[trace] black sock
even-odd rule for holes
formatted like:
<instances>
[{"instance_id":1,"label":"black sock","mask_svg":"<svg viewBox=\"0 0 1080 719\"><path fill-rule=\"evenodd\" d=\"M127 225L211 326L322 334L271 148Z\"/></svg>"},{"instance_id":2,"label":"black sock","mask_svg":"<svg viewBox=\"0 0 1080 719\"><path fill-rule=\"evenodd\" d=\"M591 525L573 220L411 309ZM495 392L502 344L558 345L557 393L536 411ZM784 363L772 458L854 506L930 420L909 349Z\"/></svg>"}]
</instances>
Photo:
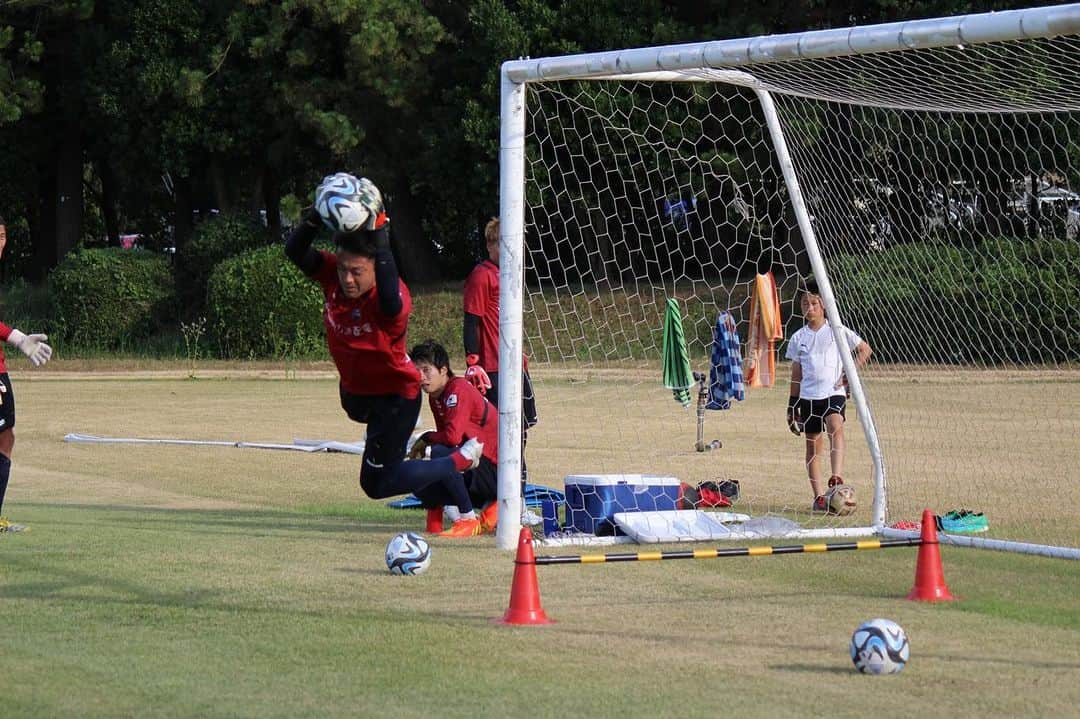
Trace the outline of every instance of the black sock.
<instances>
[{"instance_id":1,"label":"black sock","mask_svg":"<svg viewBox=\"0 0 1080 719\"><path fill-rule=\"evenodd\" d=\"M9 479L11 464L11 460L6 456L0 453L0 516L2 516L3 503Z\"/></svg>"}]
</instances>

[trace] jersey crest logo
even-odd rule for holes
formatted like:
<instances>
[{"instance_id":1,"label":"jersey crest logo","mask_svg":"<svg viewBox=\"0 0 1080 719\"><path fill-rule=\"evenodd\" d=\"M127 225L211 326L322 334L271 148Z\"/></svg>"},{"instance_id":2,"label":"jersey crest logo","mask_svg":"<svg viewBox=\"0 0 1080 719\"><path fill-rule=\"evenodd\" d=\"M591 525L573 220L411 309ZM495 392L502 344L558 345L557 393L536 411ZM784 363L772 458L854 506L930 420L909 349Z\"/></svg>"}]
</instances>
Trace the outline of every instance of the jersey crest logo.
<instances>
[{"instance_id":1,"label":"jersey crest logo","mask_svg":"<svg viewBox=\"0 0 1080 719\"><path fill-rule=\"evenodd\" d=\"M458 397L455 393L448 396L445 402L445 405L447 408L456 407L458 403Z\"/></svg>"}]
</instances>

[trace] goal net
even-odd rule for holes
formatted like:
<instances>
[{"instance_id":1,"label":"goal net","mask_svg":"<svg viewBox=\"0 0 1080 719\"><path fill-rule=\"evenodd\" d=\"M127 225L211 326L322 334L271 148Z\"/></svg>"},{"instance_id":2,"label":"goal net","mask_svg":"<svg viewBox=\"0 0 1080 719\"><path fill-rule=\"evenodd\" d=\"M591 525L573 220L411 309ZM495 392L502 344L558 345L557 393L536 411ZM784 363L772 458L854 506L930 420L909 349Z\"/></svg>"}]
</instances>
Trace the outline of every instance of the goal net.
<instances>
[{"instance_id":1,"label":"goal net","mask_svg":"<svg viewBox=\"0 0 1080 719\"><path fill-rule=\"evenodd\" d=\"M526 445L530 480L568 490L555 538L573 541L596 534L650 541L775 536L849 536L910 531L927 507L941 517L950 541L1073 557L1080 543L1080 185L1080 5L786 36L508 63L504 68L502 185L504 361L527 354L541 420ZM799 292L813 280L821 290L830 332L842 323L872 346L872 361L860 371L849 352L842 360L847 387L842 449L823 436L814 456L824 480L836 473L855 490L858 508L846 517L812 511L805 437L792 435L785 419L790 377L789 339L804 324ZM665 371L665 314L673 298L679 313L688 366L706 380L674 392ZM516 408L503 401L503 448L518 441ZM501 498L514 491L517 465L504 449L500 477ZM737 481L738 497L730 506L713 491L726 480ZM693 505L706 514L632 514ZM743 371L744 396L721 405ZM713 391L702 422L698 402L700 388ZM735 348L738 361L725 360L716 338Z\"/></svg>"}]
</instances>

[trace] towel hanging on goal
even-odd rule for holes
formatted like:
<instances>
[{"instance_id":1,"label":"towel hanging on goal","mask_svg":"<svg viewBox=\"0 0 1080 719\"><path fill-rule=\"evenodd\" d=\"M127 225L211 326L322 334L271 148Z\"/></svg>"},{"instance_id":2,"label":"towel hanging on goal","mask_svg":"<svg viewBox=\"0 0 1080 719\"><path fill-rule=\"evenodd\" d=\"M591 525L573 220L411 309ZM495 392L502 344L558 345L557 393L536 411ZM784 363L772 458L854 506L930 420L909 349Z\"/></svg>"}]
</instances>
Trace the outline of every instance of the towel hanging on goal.
<instances>
[{"instance_id":1,"label":"towel hanging on goal","mask_svg":"<svg viewBox=\"0 0 1080 719\"><path fill-rule=\"evenodd\" d=\"M681 310L677 299L672 298L667 300L663 329L663 341L662 345L664 386L672 391L675 399L685 407L689 407L691 395L690 390L694 383L689 360L689 356L682 324Z\"/></svg>"},{"instance_id":2,"label":"towel hanging on goal","mask_svg":"<svg viewBox=\"0 0 1080 719\"><path fill-rule=\"evenodd\" d=\"M718 315L713 334L708 402L705 408L711 410L730 410L732 400L741 401L745 399L745 389L742 365L740 341L733 317L729 312L724 311Z\"/></svg>"},{"instance_id":3,"label":"towel hanging on goal","mask_svg":"<svg viewBox=\"0 0 1080 719\"><path fill-rule=\"evenodd\" d=\"M756 275L753 292L751 296L750 323L747 345L746 383L751 387L772 387L775 381L776 367L776 343L783 339L783 330L778 293L773 272Z\"/></svg>"}]
</instances>

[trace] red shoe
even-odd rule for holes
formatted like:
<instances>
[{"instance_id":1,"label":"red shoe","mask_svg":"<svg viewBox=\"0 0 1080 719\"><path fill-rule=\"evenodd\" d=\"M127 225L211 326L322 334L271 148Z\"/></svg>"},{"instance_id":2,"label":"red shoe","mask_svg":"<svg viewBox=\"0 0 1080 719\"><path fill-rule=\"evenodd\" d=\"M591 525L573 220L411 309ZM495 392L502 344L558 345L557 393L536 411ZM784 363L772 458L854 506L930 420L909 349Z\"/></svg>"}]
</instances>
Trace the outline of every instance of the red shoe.
<instances>
[{"instance_id":1,"label":"red shoe","mask_svg":"<svg viewBox=\"0 0 1080 719\"><path fill-rule=\"evenodd\" d=\"M820 513L829 514L829 507L824 495L818 495L812 503L811 511L814 513Z\"/></svg>"},{"instance_id":2,"label":"red shoe","mask_svg":"<svg viewBox=\"0 0 1080 719\"><path fill-rule=\"evenodd\" d=\"M439 534L440 537L455 538L468 538L478 536L484 533L483 527L481 521L478 517L457 520L451 528Z\"/></svg>"},{"instance_id":3,"label":"red shoe","mask_svg":"<svg viewBox=\"0 0 1080 719\"><path fill-rule=\"evenodd\" d=\"M837 475L832 475L828 481L828 487L831 488L835 486L844 484L843 479Z\"/></svg>"}]
</instances>

